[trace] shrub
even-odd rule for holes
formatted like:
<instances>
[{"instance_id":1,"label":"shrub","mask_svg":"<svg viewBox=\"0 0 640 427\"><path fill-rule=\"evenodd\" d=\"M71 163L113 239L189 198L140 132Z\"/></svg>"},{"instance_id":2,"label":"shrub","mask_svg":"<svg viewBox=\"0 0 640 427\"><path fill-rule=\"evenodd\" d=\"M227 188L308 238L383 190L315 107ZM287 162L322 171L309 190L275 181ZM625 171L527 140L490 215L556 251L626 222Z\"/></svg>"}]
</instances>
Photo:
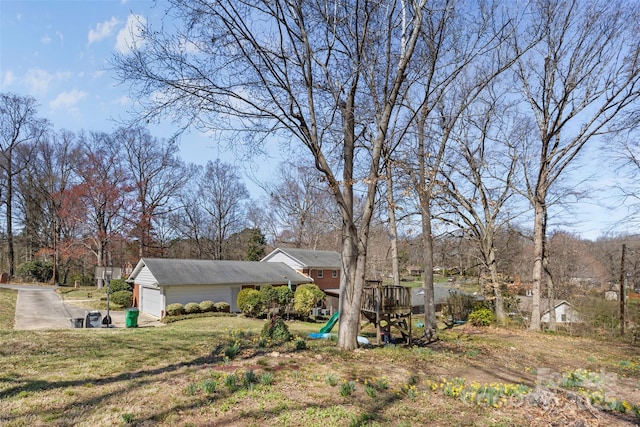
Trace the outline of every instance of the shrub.
<instances>
[{"instance_id":1,"label":"shrub","mask_svg":"<svg viewBox=\"0 0 640 427\"><path fill-rule=\"evenodd\" d=\"M491 309L485 308L479 308L470 313L468 317L468 321L474 326L485 327L491 325L495 320L495 315Z\"/></svg>"},{"instance_id":2,"label":"shrub","mask_svg":"<svg viewBox=\"0 0 640 427\"><path fill-rule=\"evenodd\" d=\"M185 309L182 303L174 303L166 306L166 314L169 316L174 316L181 315L185 313Z\"/></svg>"},{"instance_id":3,"label":"shrub","mask_svg":"<svg viewBox=\"0 0 640 427\"><path fill-rule=\"evenodd\" d=\"M214 302L212 301L207 300L199 303L200 312L206 313L207 312L211 312L215 311Z\"/></svg>"},{"instance_id":4,"label":"shrub","mask_svg":"<svg viewBox=\"0 0 640 427\"><path fill-rule=\"evenodd\" d=\"M308 348L307 345L306 341L302 338L297 338L295 341L295 346L296 350L305 350Z\"/></svg>"},{"instance_id":5,"label":"shrub","mask_svg":"<svg viewBox=\"0 0 640 427\"><path fill-rule=\"evenodd\" d=\"M214 304L214 310L217 312L229 313L230 311L230 304L226 302L219 302Z\"/></svg>"},{"instance_id":6,"label":"shrub","mask_svg":"<svg viewBox=\"0 0 640 427\"><path fill-rule=\"evenodd\" d=\"M278 286L274 287L270 285L260 287L260 298L262 303L262 307L270 314L276 313L277 314L283 314L286 307L290 304L293 299L293 292L286 286Z\"/></svg>"},{"instance_id":7,"label":"shrub","mask_svg":"<svg viewBox=\"0 0 640 427\"><path fill-rule=\"evenodd\" d=\"M113 294L120 291L132 291L133 287L123 279L112 279L109 284L108 290L110 294Z\"/></svg>"},{"instance_id":8,"label":"shrub","mask_svg":"<svg viewBox=\"0 0 640 427\"><path fill-rule=\"evenodd\" d=\"M67 283L72 285L76 283L76 282L80 285L89 285L93 284L93 276L86 274L85 274L78 273L70 275L70 276L67 281Z\"/></svg>"},{"instance_id":9,"label":"shrub","mask_svg":"<svg viewBox=\"0 0 640 427\"><path fill-rule=\"evenodd\" d=\"M282 319L277 316L270 321L265 324L261 332L261 337L266 339L270 339L273 341L282 342L291 340L291 335L288 327Z\"/></svg>"},{"instance_id":10,"label":"shrub","mask_svg":"<svg viewBox=\"0 0 640 427\"><path fill-rule=\"evenodd\" d=\"M122 307L131 307L133 299L133 293L128 290L121 290L110 294L110 301Z\"/></svg>"},{"instance_id":11,"label":"shrub","mask_svg":"<svg viewBox=\"0 0 640 427\"><path fill-rule=\"evenodd\" d=\"M43 283L47 282L51 280L53 275L53 262L46 262L38 260L34 260L21 265L18 270L18 274L23 280L28 281L34 281Z\"/></svg>"},{"instance_id":12,"label":"shrub","mask_svg":"<svg viewBox=\"0 0 640 427\"><path fill-rule=\"evenodd\" d=\"M299 315L303 317L309 317L313 308L317 305L317 303L325 298L324 292L319 289L317 285L313 284L303 284L298 286L294 295L294 308Z\"/></svg>"},{"instance_id":13,"label":"shrub","mask_svg":"<svg viewBox=\"0 0 640 427\"><path fill-rule=\"evenodd\" d=\"M450 294L447 300L447 303L444 308L445 315L453 320L467 320L470 313L473 311L476 300L474 296L472 295L458 293L454 291L450 291Z\"/></svg>"},{"instance_id":14,"label":"shrub","mask_svg":"<svg viewBox=\"0 0 640 427\"><path fill-rule=\"evenodd\" d=\"M260 298L265 308L271 308L277 306L277 293L276 288L270 285L265 285L260 287L259 294L260 292Z\"/></svg>"},{"instance_id":15,"label":"shrub","mask_svg":"<svg viewBox=\"0 0 640 427\"><path fill-rule=\"evenodd\" d=\"M189 302L184 306L184 310L185 314L193 314L200 313L200 307L198 303L193 302Z\"/></svg>"},{"instance_id":16,"label":"shrub","mask_svg":"<svg viewBox=\"0 0 640 427\"><path fill-rule=\"evenodd\" d=\"M293 300L294 296L294 292L286 286L279 286L275 288L277 302L281 307L285 307L289 305Z\"/></svg>"},{"instance_id":17,"label":"shrub","mask_svg":"<svg viewBox=\"0 0 640 427\"><path fill-rule=\"evenodd\" d=\"M248 316L256 316L263 312L262 303L260 292L254 289L250 288L246 288L241 290L238 295L237 300L238 309L244 314Z\"/></svg>"}]
</instances>

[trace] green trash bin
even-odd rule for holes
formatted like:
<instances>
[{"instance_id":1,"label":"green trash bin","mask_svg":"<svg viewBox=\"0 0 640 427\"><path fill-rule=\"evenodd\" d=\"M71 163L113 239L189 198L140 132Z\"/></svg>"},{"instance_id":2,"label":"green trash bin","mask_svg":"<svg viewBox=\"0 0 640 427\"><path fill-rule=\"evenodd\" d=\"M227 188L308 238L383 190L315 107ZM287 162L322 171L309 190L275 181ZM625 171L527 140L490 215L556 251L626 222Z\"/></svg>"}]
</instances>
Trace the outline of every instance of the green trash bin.
<instances>
[{"instance_id":1,"label":"green trash bin","mask_svg":"<svg viewBox=\"0 0 640 427\"><path fill-rule=\"evenodd\" d=\"M138 327L138 320L139 312L138 308L130 308L126 310L125 315L125 324L126 328Z\"/></svg>"}]
</instances>

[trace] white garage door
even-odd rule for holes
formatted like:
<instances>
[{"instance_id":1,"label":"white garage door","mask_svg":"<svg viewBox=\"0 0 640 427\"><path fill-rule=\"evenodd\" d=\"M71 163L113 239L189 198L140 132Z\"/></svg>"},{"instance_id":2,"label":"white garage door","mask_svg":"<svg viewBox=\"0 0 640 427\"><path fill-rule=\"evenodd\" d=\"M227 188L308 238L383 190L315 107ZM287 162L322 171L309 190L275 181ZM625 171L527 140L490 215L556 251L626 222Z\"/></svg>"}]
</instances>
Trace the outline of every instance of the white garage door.
<instances>
[{"instance_id":1,"label":"white garage door","mask_svg":"<svg viewBox=\"0 0 640 427\"><path fill-rule=\"evenodd\" d=\"M140 304L141 308L139 309L143 312L159 318L161 318L163 310L162 297L161 293L159 289L150 288L146 287L141 287Z\"/></svg>"}]
</instances>

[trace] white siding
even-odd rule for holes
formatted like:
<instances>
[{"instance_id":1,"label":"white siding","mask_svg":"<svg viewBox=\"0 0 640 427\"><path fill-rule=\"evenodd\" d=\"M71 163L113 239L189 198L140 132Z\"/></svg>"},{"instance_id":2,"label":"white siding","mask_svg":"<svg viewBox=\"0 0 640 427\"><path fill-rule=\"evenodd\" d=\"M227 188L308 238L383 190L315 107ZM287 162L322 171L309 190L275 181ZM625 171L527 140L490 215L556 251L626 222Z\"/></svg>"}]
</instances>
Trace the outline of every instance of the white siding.
<instances>
[{"instance_id":1,"label":"white siding","mask_svg":"<svg viewBox=\"0 0 640 427\"><path fill-rule=\"evenodd\" d=\"M569 323L580 322L580 319L575 309L565 303L555 307L556 323ZM550 322L550 313L546 312L541 318L541 322L546 323ZM562 319L564 314L564 320Z\"/></svg>"},{"instance_id":2,"label":"white siding","mask_svg":"<svg viewBox=\"0 0 640 427\"><path fill-rule=\"evenodd\" d=\"M237 312L237 296L241 288L240 286L236 286L232 287L228 286L198 285L177 285L173 286L168 286L164 287L165 292L166 304L178 303L185 304L192 302L199 303L206 300L214 301L214 303L221 302L227 302L230 306L231 312Z\"/></svg>"},{"instance_id":3,"label":"white siding","mask_svg":"<svg viewBox=\"0 0 640 427\"><path fill-rule=\"evenodd\" d=\"M271 257L265 262L281 262L287 265L291 268L300 272L303 270L304 266L287 255L281 252L278 252Z\"/></svg>"},{"instance_id":4,"label":"white siding","mask_svg":"<svg viewBox=\"0 0 640 427\"><path fill-rule=\"evenodd\" d=\"M140 311L158 318L163 317L165 305L163 301L164 299L160 289L156 288L146 287L142 286L140 289Z\"/></svg>"},{"instance_id":5,"label":"white siding","mask_svg":"<svg viewBox=\"0 0 640 427\"><path fill-rule=\"evenodd\" d=\"M138 275L135 277L134 282L142 286L157 286L157 281L147 266L145 265L140 271Z\"/></svg>"}]
</instances>

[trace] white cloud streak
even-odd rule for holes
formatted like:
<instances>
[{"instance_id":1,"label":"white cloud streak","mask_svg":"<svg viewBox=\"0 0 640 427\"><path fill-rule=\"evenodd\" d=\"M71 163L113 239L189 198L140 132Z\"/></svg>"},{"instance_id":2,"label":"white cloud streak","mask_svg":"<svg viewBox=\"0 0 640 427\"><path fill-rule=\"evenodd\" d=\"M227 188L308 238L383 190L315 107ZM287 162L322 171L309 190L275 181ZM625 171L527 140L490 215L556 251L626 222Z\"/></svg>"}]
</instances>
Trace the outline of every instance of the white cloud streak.
<instances>
[{"instance_id":1,"label":"white cloud streak","mask_svg":"<svg viewBox=\"0 0 640 427\"><path fill-rule=\"evenodd\" d=\"M59 94L56 98L49 102L49 107L53 110L65 109L65 110L74 112L77 111L77 105L88 95L86 92L75 89L67 92L63 92Z\"/></svg>"},{"instance_id":2,"label":"white cloud streak","mask_svg":"<svg viewBox=\"0 0 640 427\"><path fill-rule=\"evenodd\" d=\"M146 19L143 15L129 14L126 25L118 32L115 48L119 53L128 53L134 48L140 48L144 41L141 35L146 24Z\"/></svg>"},{"instance_id":3,"label":"white cloud streak","mask_svg":"<svg viewBox=\"0 0 640 427\"><path fill-rule=\"evenodd\" d=\"M119 22L114 16L110 20L99 23L96 25L95 29L91 29L88 34L88 43L89 45L95 42L97 42L109 37L113 34L115 29Z\"/></svg>"}]
</instances>

